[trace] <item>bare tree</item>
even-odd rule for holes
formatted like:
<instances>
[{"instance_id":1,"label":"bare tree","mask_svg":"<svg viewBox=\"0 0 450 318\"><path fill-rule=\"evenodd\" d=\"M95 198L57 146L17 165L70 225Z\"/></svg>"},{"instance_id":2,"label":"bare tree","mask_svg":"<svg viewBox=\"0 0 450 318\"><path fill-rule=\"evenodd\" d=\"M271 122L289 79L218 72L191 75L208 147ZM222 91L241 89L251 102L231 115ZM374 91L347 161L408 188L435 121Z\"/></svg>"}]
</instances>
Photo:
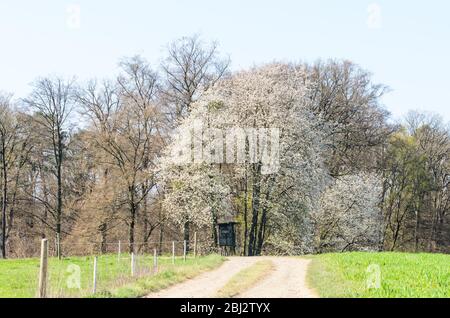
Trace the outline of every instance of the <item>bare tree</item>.
<instances>
[{"instance_id":1,"label":"bare tree","mask_svg":"<svg viewBox=\"0 0 450 318\"><path fill-rule=\"evenodd\" d=\"M22 174L23 167L27 161L31 146L29 140L30 135L26 128L26 116L17 112L11 105L10 96L6 95L0 95L0 153L1 181L2 191L1 196L2 200L1 223L1 239L0 244L2 257L6 259L6 245L11 231L13 227L16 206L19 188L20 187L19 180Z\"/></svg>"},{"instance_id":2,"label":"bare tree","mask_svg":"<svg viewBox=\"0 0 450 318\"><path fill-rule=\"evenodd\" d=\"M30 149L29 140L29 135L25 129L26 124L23 116L14 110L11 105L10 98L8 95L0 95L0 150L1 184L2 188L1 197L2 210L1 211L1 239L0 244L2 257L6 259L6 246L9 235L12 229L19 186L19 180L22 168L27 160Z\"/></svg>"},{"instance_id":3,"label":"bare tree","mask_svg":"<svg viewBox=\"0 0 450 318\"><path fill-rule=\"evenodd\" d=\"M156 100L157 90L157 77L144 60L138 57L122 61L121 65L123 70L116 83L106 83L100 88L94 83L79 92L78 99L91 121L92 126L90 134L90 138L93 146L100 150L97 155L104 169L111 167L119 178L116 182L121 185L124 191L129 212L126 221L128 225L129 237L129 248L130 252L134 250L135 235L137 219L141 206L144 210L144 224L147 216L147 197L149 193L155 186L155 181L153 175L155 160L163 145L163 138L165 127L165 116ZM145 231L144 239L148 238L149 229L153 230L154 226L150 225Z\"/></svg>"},{"instance_id":4,"label":"bare tree","mask_svg":"<svg viewBox=\"0 0 450 318\"><path fill-rule=\"evenodd\" d=\"M311 87L312 111L324 119L329 133L329 154L326 160L331 176L336 177L355 173L362 169L372 170L377 168L377 160L382 146L386 144L388 138L397 128L387 124L388 113L381 104L381 98L389 89L384 85L373 83L371 74L350 61L330 61L326 62L319 62L311 66L307 65L312 83Z\"/></svg>"},{"instance_id":5,"label":"bare tree","mask_svg":"<svg viewBox=\"0 0 450 318\"><path fill-rule=\"evenodd\" d=\"M190 37L183 37L169 44L167 48L167 58L163 61L162 66L166 81L166 86L164 91L164 95L169 103L173 106L173 112L176 119L184 117L189 113L192 103L207 89L226 74L230 63L230 59L224 59L219 56L218 45L215 41L206 45L197 34Z\"/></svg>"},{"instance_id":6,"label":"bare tree","mask_svg":"<svg viewBox=\"0 0 450 318\"><path fill-rule=\"evenodd\" d=\"M161 91L159 75L151 69L147 61L140 56L135 56L130 58L122 60L120 64L123 74L117 80L121 94L140 114L143 134L148 140L143 144L142 155L142 169L145 171L154 171L156 166L155 158L159 156L164 145L165 141L168 137L169 118L167 116L167 110L157 97ZM140 211L143 221L143 244L147 243L152 233L163 221L161 212L157 219L152 221L150 217L149 201L148 194L156 185L154 175L155 174L149 173L147 178L141 181L141 188L136 191L142 195ZM154 193L158 196L158 191Z\"/></svg>"},{"instance_id":7,"label":"bare tree","mask_svg":"<svg viewBox=\"0 0 450 318\"><path fill-rule=\"evenodd\" d=\"M25 104L37 114L34 117L37 125L40 130L38 133L48 147L44 150L47 164L50 168L56 180L56 198L55 203L47 202L43 203L51 209L49 209L54 218L55 223L53 229L58 237L61 237L62 231L62 222L64 201L63 184L63 166L65 162L65 155L67 150L69 121L68 120L70 114L74 107L73 96L73 86L74 80L66 81L60 78L42 78L35 81L33 84L34 89L28 98L24 99Z\"/></svg>"}]
</instances>

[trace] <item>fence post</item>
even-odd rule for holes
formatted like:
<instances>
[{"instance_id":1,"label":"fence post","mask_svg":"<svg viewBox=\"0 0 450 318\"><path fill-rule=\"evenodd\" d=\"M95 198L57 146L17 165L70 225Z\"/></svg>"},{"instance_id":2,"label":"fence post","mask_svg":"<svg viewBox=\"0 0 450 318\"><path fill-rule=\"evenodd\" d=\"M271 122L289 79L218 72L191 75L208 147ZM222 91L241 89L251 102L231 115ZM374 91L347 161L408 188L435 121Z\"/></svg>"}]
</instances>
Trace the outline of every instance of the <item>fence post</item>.
<instances>
[{"instance_id":1,"label":"fence post","mask_svg":"<svg viewBox=\"0 0 450 318\"><path fill-rule=\"evenodd\" d=\"M188 241L184 240L183 247L183 258L185 262L186 260L187 246L187 242Z\"/></svg>"},{"instance_id":2,"label":"fence post","mask_svg":"<svg viewBox=\"0 0 450 318\"><path fill-rule=\"evenodd\" d=\"M194 232L194 258L196 258L197 250L197 232Z\"/></svg>"},{"instance_id":3,"label":"fence post","mask_svg":"<svg viewBox=\"0 0 450 318\"><path fill-rule=\"evenodd\" d=\"M44 298L46 297L47 285L47 278L48 256L48 243L47 239L42 239L41 244L40 266L39 277L39 292L38 294L39 298Z\"/></svg>"},{"instance_id":4,"label":"fence post","mask_svg":"<svg viewBox=\"0 0 450 318\"><path fill-rule=\"evenodd\" d=\"M134 276L135 274L135 256L133 251L131 254L131 276Z\"/></svg>"},{"instance_id":5,"label":"fence post","mask_svg":"<svg viewBox=\"0 0 450 318\"><path fill-rule=\"evenodd\" d=\"M154 272L157 272L158 268L158 261L157 254L157 250L155 247L154 252L154 257L153 264Z\"/></svg>"},{"instance_id":6,"label":"fence post","mask_svg":"<svg viewBox=\"0 0 450 318\"><path fill-rule=\"evenodd\" d=\"M121 242L119 239L118 246L118 262L120 262L121 254Z\"/></svg>"},{"instance_id":7,"label":"fence post","mask_svg":"<svg viewBox=\"0 0 450 318\"><path fill-rule=\"evenodd\" d=\"M175 241L172 241L172 264L175 264Z\"/></svg>"},{"instance_id":8,"label":"fence post","mask_svg":"<svg viewBox=\"0 0 450 318\"><path fill-rule=\"evenodd\" d=\"M97 261L98 259L96 255L94 258L93 279L93 294L97 293L96 292L97 280Z\"/></svg>"}]
</instances>

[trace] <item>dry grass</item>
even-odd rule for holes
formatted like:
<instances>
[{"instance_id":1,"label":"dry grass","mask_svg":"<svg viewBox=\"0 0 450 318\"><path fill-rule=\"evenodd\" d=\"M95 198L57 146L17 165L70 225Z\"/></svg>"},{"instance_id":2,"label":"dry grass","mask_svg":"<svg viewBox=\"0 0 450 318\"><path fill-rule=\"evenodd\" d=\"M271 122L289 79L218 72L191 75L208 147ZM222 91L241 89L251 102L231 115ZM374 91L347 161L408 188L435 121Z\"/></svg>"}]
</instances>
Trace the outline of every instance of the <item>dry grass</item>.
<instances>
[{"instance_id":1,"label":"dry grass","mask_svg":"<svg viewBox=\"0 0 450 318\"><path fill-rule=\"evenodd\" d=\"M244 269L232 277L225 286L220 289L217 293L217 297L226 298L234 297L243 292L254 286L257 282L265 277L274 269L274 265L272 261L268 260L264 260L256 263L249 267Z\"/></svg>"}]
</instances>

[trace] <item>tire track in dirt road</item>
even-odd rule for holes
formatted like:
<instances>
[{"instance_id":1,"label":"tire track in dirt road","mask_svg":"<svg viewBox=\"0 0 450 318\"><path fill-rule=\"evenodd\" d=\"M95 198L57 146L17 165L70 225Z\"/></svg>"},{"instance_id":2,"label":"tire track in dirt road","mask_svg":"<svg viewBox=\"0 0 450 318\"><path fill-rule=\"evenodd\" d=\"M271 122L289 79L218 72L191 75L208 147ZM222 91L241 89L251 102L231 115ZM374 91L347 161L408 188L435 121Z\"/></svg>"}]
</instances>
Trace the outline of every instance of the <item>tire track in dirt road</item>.
<instances>
[{"instance_id":1,"label":"tire track in dirt road","mask_svg":"<svg viewBox=\"0 0 450 318\"><path fill-rule=\"evenodd\" d=\"M214 270L200 274L200 275L191 279L163 290L147 295L146 298L205 298L214 297L219 289L227 283L229 279L240 271L258 261L258 258L254 257L230 257L220 267Z\"/></svg>"},{"instance_id":2,"label":"tire track in dirt road","mask_svg":"<svg viewBox=\"0 0 450 318\"><path fill-rule=\"evenodd\" d=\"M306 280L306 275L310 260L290 257L266 257L266 259L271 260L275 266L275 270L271 272L268 276L246 291L241 293L236 297L243 298L317 298L317 294L312 290L307 287Z\"/></svg>"}]
</instances>

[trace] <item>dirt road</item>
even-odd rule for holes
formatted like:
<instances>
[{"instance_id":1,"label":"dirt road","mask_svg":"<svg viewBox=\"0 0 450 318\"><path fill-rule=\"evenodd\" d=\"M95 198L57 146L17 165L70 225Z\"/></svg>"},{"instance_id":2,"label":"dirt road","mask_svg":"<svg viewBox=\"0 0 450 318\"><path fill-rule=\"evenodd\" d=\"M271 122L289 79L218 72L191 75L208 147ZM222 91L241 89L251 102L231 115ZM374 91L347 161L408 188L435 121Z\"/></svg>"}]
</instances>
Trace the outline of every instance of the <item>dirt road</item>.
<instances>
[{"instance_id":1,"label":"dirt road","mask_svg":"<svg viewBox=\"0 0 450 318\"><path fill-rule=\"evenodd\" d=\"M255 298L268 298L279 297L302 298L316 297L315 293L307 288L305 280L309 260L285 257L229 257L227 261L218 268L212 271L204 273L194 278L161 291L153 293L147 296L149 298L202 298L215 297L217 291L227 283L229 279L242 270L258 261L265 259L271 260L275 266L275 270L248 290L238 295L238 297Z\"/></svg>"},{"instance_id":2,"label":"dirt road","mask_svg":"<svg viewBox=\"0 0 450 318\"><path fill-rule=\"evenodd\" d=\"M317 297L315 293L307 287L305 280L307 270L310 260L284 257L266 257L271 260L275 266L275 270L267 277L248 290L238 295L238 297L245 298L313 298Z\"/></svg>"}]
</instances>

